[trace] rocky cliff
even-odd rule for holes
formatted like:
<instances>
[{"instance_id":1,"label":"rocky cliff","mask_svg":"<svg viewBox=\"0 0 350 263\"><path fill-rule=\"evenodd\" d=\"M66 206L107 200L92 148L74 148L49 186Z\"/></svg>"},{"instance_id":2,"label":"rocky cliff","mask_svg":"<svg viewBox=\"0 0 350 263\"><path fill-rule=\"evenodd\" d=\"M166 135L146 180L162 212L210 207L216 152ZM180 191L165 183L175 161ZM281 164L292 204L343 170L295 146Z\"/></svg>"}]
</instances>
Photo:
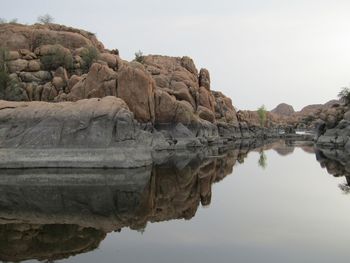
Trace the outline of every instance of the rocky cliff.
<instances>
[{"instance_id":1,"label":"rocky cliff","mask_svg":"<svg viewBox=\"0 0 350 263\"><path fill-rule=\"evenodd\" d=\"M254 114L237 113L230 99L220 92L212 90L209 71L205 69L197 69L192 59L188 57L174 57L138 54L134 61L129 62L121 59L118 50L106 50L93 33L56 24L40 25L1 24L0 29L1 56L0 63L3 79L0 89L0 129L0 145L1 149L68 148L84 148L129 147L144 146L150 149L165 149L194 147L217 143L221 144L241 138L262 137L275 136L278 132L261 127ZM17 157L23 160L16 152L6 150L6 154L0 153L7 160ZM35 156L38 152L30 152L28 156Z\"/></svg>"}]
</instances>

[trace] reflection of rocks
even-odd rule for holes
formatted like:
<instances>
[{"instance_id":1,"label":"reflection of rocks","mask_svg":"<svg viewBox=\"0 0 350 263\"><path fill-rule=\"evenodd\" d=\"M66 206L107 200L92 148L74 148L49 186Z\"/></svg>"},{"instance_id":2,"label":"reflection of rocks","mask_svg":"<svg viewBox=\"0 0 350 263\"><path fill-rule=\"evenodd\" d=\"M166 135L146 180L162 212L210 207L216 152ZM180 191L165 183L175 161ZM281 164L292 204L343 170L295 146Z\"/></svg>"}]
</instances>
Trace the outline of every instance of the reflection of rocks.
<instances>
[{"instance_id":1,"label":"reflection of rocks","mask_svg":"<svg viewBox=\"0 0 350 263\"><path fill-rule=\"evenodd\" d=\"M350 194L350 153L346 151L342 150L320 149L316 149L316 158L318 162L320 162L322 168L326 168L327 172L335 177L345 177L345 182L338 185L341 191L345 194Z\"/></svg>"},{"instance_id":2,"label":"reflection of rocks","mask_svg":"<svg viewBox=\"0 0 350 263\"><path fill-rule=\"evenodd\" d=\"M341 150L321 149L317 149L316 152L316 158L319 163L320 161L321 167L326 168L328 173L331 174L336 177L343 176L345 176L348 181L349 182L350 182L349 177L350 179L350 155L348 152Z\"/></svg>"},{"instance_id":3,"label":"reflection of rocks","mask_svg":"<svg viewBox=\"0 0 350 263\"><path fill-rule=\"evenodd\" d=\"M284 156L288 155L293 153L295 148L293 147L277 147L279 148L274 148L274 149L279 155Z\"/></svg>"},{"instance_id":4,"label":"reflection of rocks","mask_svg":"<svg viewBox=\"0 0 350 263\"><path fill-rule=\"evenodd\" d=\"M234 149L227 150L215 148L206 151L200 150L192 152L171 152L160 154L154 157L157 163L153 166L134 169L108 169L104 170L60 169L2 170L0 180L0 260L15 261L30 259L58 259L85 252L95 249L108 232L120 230L125 227L143 230L148 222L156 222L175 219L189 219L194 216L200 203L204 206L210 205L212 193L211 189L212 184L221 180L231 173L236 161L242 162L250 149L243 146L242 150Z\"/></svg>"},{"instance_id":5,"label":"reflection of rocks","mask_svg":"<svg viewBox=\"0 0 350 263\"><path fill-rule=\"evenodd\" d=\"M103 231L91 228L84 228L77 225L51 225L29 224L12 224L0 225L0 258L4 261L20 261L34 258L38 260L52 260L65 258L73 255L90 251L97 248L106 235Z\"/></svg>"}]
</instances>

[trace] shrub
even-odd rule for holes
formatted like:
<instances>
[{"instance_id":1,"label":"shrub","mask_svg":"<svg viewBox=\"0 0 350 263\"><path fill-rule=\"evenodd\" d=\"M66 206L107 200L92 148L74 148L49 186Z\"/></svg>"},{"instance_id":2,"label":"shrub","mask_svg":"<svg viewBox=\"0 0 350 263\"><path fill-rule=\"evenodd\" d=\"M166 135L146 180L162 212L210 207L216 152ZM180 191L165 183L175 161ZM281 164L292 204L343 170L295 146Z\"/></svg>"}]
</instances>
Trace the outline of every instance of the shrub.
<instances>
[{"instance_id":1,"label":"shrub","mask_svg":"<svg viewBox=\"0 0 350 263\"><path fill-rule=\"evenodd\" d=\"M3 48L0 48L0 98L4 99L5 93L9 80L9 75L7 70L6 61L8 57L8 53L7 49Z\"/></svg>"},{"instance_id":2,"label":"shrub","mask_svg":"<svg viewBox=\"0 0 350 263\"><path fill-rule=\"evenodd\" d=\"M37 48L43 45L53 45L57 43L57 41L53 38L52 38L48 35L37 33L34 30L33 35L31 41L31 50L33 50L33 51Z\"/></svg>"},{"instance_id":3,"label":"shrub","mask_svg":"<svg viewBox=\"0 0 350 263\"><path fill-rule=\"evenodd\" d=\"M73 58L70 52L66 52L59 46L55 46L50 50L49 54L45 55L40 58L40 60L43 65L44 69L48 70L52 70L56 69L61 66L62 66L67 69L71 69L73 66Z\"/></svg>"},{"instance_id":4,"label":"shrub","mask_svg":"<svg viewBox=\"0 0 350 263\"><path fill-rule=\"evenodd\" d=\"M54 18L50 15L48 14L44 14L46 15L39 16L37 19L38 22L42 24L49 24L54 22Z\"/></svg>"},{"instance_id":5,"label":"shrub","mask_svg":"<svg viewBox=\"0 0 350 263\"><path fill-rule=\"evenodd\" d=\"M9 79L7 83L7 85L6 89L4 93L4 98L5 100L14 101L21 101L26 100L26 96L24 95L23 84L17 79Z\"/></svg>"},{"instance_id":6,"label":"shrub","mask_svg":"<svg viewBox=\"0 0 350 263\"><path fill-rule=\"evenodd\" d=\"M82 59L84 62L83 69L88 70L94 62L98 59L99 55L99 51L93 46L88 46L82 53L81 55Z\"/></svg>"},{"instance_id":7,"label":"shrub","mask_svg":"<svg viewBox=\"0 0 350 263\"><path fill-rule=\"evenodd\" d=\"M350 89L346 87L344 87L338 94L338 96L342 102L343 101L346 104L350 104Z\"/></svg>"},{"instance_id":8,"label":"shrub","mask_svg":"<svg viewBox=\"0 0 350 263\"><path fill-rule=\"evenodd\" d=\"M11 23L18 23L18 19L16 18L14 18L8 21L4 18L0 18L0 24Z\"/></svg>"},{"instance_id":9,"label":"shrub","mask_svg":"<svg viewBox=\"0 0 350 263\"><path fill-rule=\"evenodd\" d=\"M142 51L139 50L139 51L135 53L135 61L140 62L138 63L143 63L144 61L144 56L142 52Z\"/></svg>"},{"instance_id":10,"label":"shrub","mask_svg":"<svg viewBox=\"0 0 350 263\"><path fill-rule=\"evenodd\" d=\"M265 126L265 125L267 118L267 111L264 105L262 105L262 106L258 108L257 112L259 117L260 123L261 126Z\"/></svg>"}]
</instances>

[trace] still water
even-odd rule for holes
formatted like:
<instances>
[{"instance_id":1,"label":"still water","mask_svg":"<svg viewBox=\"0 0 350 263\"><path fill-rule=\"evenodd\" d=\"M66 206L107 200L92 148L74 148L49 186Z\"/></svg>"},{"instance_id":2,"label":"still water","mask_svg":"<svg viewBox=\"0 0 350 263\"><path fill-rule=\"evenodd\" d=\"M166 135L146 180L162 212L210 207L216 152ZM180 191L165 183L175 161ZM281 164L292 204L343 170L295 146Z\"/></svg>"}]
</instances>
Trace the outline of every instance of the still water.
<instances>
[{"instance_id":1,"label":"still water","mask_svg":"<svg viewBox=\"0 0 350 263\"><path fill-rule=\"evenodd\" d=\"M139 262L147 263L162 262L307 262L349 262L348 250L350 238L350 197L347 193L346 177L335 177L327 172L316 159L313 147L293 147L279 143L252 150L232 150L225 153L216 153L208 160L195 158L184 160L180 158L153 168L137 169L133 171L99 170L90 171L30 170L25 173L17 171L5 172L0 181L0 259L4 261L47 262ZM333 171L344 167L336 167L340 163L328 162L325 157L322 165Z\"/></svg>"}]
</instances>

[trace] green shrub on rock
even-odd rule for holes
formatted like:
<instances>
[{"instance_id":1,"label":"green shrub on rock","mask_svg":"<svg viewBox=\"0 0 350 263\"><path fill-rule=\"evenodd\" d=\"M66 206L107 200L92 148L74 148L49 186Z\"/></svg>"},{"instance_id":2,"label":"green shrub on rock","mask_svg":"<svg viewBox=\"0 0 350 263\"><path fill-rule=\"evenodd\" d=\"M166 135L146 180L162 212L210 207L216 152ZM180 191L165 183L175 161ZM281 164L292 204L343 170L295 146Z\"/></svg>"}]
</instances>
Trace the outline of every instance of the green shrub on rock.
<instances>
[{"instance_id":1,"label":"green shrub on rock","mask_svg":"<svg viewBox=\"0 0 350 263\"><path fill-rule=\"evenodd\" d=\"M70 52L66 52L61 46L57 45L51 48L49 53L41 57L40 60L45 70L54 70L62 66L63 67L67 69L71 69L73 66L73 58Z\"/></svg>"},{"instance_id":2,"label":"green shrub on rock","mask_svg":"<svg viewBox=\"0 0 350 263\"><path fill-rule=\"evenodd\" d=\"M350 88L345 87L339 92L338 96L344 103L348 105L349 103L350 105Z\"/></svg>"},{"instance_id":3,"label":"green shrub on rock","mask_svg":"<svg viewBox=\"0 0 350 263\"><path fill-rule=\"evenodd\" d=\"M135 53L135 58L134 60L142 64L144 61L144 57L143 52L139 50L139 51Z\"/></svg>"},{"instance_id":4,"label":"green shrub on rock","mask_svg":"<svg viewBox=\"0 0 350 263\"><path fill-rule=\"evenodd\" d=\"M9 75L7 69L6 61L8 57L8 53L7 49L3 48L0 48L0 99L4 99L5 95L5 91L9 81Z\"/></svg>"},{"instance_id":5,"label":"green shrub on rock","mask_svg":"<svg viewBox=\"0 0 350 263\"><path fill-rule=\"evenodd\" d=\"M99 55L99 51L93 46L88 46L87 48L82 51L81 56L82 60L84 61L84 65L82 67L83 69L88 70L94 62L98 59Z\"/></svg>"},{"instance_id":6,"label":"green shrub on rock","mask_svg":"<svg viewBox=\"0 0 350 263\"><path fill-rule=\"evenodd\" d=\"M257 112L259 117L260 123L260 125L264 127L266 123L267 117L267 111L265 106L263 104L262 106L258 108Z\"/></svg>"},{"instance_id":7,"label":"green shrub on rock","mask_svg":"<svg viewBox=\"0 0 350 263\"><path fill-rule=\"evenodd\" d=\"M7 86L4 93L4 98L5 100L14 101L26 101L27 99L26 93L25 92L23 88L23 85L18 79L14 78L10 78L7 84Z\"/></svg>"}]
</instances>

